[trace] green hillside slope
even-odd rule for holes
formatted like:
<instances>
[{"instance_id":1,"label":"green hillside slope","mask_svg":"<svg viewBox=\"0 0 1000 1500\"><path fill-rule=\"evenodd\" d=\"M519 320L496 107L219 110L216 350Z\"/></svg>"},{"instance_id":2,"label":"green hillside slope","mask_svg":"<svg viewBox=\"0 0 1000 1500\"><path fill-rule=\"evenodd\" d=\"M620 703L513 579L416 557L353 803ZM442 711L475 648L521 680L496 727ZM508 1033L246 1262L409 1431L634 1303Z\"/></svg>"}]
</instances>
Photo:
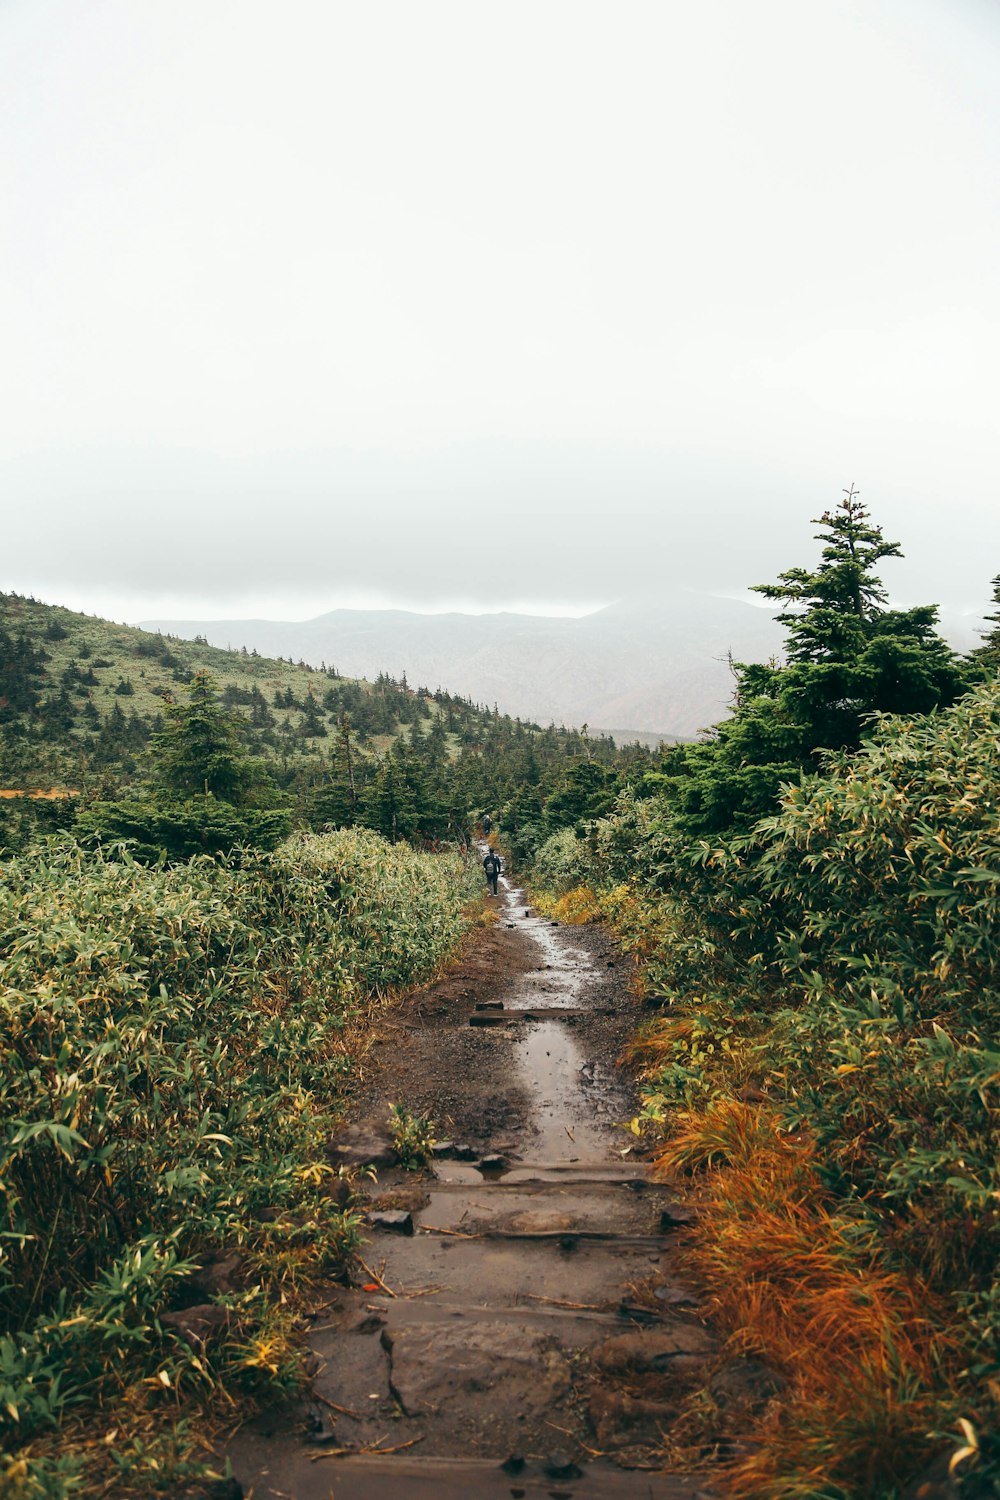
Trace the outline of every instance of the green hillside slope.
<instances>
[{"instance_id":1,"label":"green hillside slope","mask_svg":"<svg viewBox=\"0 0 1000 1500\"><path fill-rule=\"evenodd\" d=\"M10 594L0 594L0 781L5 788L76 786L109 771L131 774L162 711L164 696L175 696L198 671L209 670L219 686L223 705L244 716L248 749L286 764L320 756L335 725L348 713L357 740L384 749L410 724L447 714L451 736L482 728L486 713L446 694L417 693L385 676L372 683L340 678L334 669L266 658L245 650L232 651L152 633Z\"/></svg>"},{"instance_id":2,"label":"green hillside slope","mask_svg":"<svg viewBox=\"0 0 1000 1500\"><path fill-rule=\"evenodd\" d=\"M635 745L619 751L610 737L525 723L437 688L433 693L381 675L373 683L342 678L334 670L184 641L8 594L0 602L0 845L22 848L33 827L73 826L77 809L149 792L165 729L188 704L193 677L208 673L207 690L231 725L235 753L258 760L253 779L272 789L259 805L282 808L289 824L318 829L359 824L422 845L465 840L475 819L487 810L502 818L518 852L526 855L553 829L605 811L622 779L648 762L648 751ZM130 808L128 817L101 818L104 835L142 840ZM21 793L68 791L70 798L28 801ZM93 833L89 816L75 825Z\"/></svg>"}]
</instances>

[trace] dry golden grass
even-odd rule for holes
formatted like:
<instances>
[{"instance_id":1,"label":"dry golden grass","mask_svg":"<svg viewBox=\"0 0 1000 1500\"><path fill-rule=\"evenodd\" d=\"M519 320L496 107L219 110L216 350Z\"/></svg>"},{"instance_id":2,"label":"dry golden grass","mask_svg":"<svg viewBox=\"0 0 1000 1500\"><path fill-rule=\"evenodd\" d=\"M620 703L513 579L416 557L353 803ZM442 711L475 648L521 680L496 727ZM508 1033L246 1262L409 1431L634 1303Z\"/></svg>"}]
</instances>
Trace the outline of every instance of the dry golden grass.
<instances>
[{"instance_id":1,"label":"dry golden grass","mask_svg":"<svg viewBox=\"0 0 1000 1500\"><path fill-rule=\"evenodd\" d=\"M69 789L0 789L0 799L11 800L25 798L33 800L64 800L76 797L80 795L77 790Z\"/></svg>"},{"instance_id":2,"label":"dry golden grass","mask_svg":"<svg viewBox=\"0 0 1000 1500\"><path fill-rule=\"evenodd\" d=\"M690 1233L685 1256L706 1293L707 1305L736 1352L758 1355L780 1370L788 1381L787 1400L770 1406L754 1436L761 1446L730 1473L730 1494L756 1500L827 1495L887 1495L893 1482L920 1462L930 1445L914 1436L934 1426L955 1352L941 1329L945 1320L924 1286L882 1265L864 1223L834 1212L810 1140L785 1134L770 1107L729 1099L684 1118L656 1162L664 1175L703 1169L701 1218Z\"/></svg>"},{"instance_id":3,"label":"dry golden grass","mask_svg":"<svg viewBox=\"0 0 1000 1500\"><path fill-rule=\"evenodd\" d=\"M690 1044L694 1040L700 1025L698 1018L691 1013L679 1016L659 1017L649 1023L628 1042L619 1059L622 1065L640 1069L646 1074L651 1074L671 1060L678 1043Z\"/></svg>"}]
</instances>

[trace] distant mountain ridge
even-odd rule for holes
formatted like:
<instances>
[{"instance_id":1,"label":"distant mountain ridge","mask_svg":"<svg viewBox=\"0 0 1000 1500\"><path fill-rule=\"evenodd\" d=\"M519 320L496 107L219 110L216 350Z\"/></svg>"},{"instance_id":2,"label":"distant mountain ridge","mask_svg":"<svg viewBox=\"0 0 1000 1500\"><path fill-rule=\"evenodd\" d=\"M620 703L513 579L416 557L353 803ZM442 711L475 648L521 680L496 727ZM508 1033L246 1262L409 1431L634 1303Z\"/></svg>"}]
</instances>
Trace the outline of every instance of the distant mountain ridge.
<instances>
[{"instance_id":1,"label":"distant mountain ridge","mask_svg":"<svg viewBox=\"0 0 1000 1500\"><path fill-rule=\"evenodd\" d=\"M690 738L726 715L733 684L727 660L766 660L781 653L783 633L768 609L741 600L676 589L656 599L619 602L579 619L509 614L423 614L402 610L338 609L304 622L253 620L144 620L143 626L189 639L199 634L215 645L255 649L263 654L331 665L346 675L374 679L381 671L432 690L439 686L524 719L601 729L621 740L639 732L645 738ZM941 627L958 650L976 643L976 623L951 613Z\"/></svg>"},{"instance_id":2,"label":"distant mountain ridge","mask_svg":"<svg viewBox=\"0 0 1000 1500\"><path fill-rule=\"evenodd\" d=\"M201 635L214 645L253 648L264 654L332 665L346 675L373 678L381 672L433 689L440 685L524 719L605 729L619 737L691 737L724 715L732 692L727 654L743 659L766 659L780 649L782 634L767 612L742 601L680 591L652 603L615 604L582 618L554 618L503 613L484 615L447 614L427 615L401 610L335 610L306 622L254 620L159 620L142 622L143 627L188 639Z\"/></svg>"}]
</instances>

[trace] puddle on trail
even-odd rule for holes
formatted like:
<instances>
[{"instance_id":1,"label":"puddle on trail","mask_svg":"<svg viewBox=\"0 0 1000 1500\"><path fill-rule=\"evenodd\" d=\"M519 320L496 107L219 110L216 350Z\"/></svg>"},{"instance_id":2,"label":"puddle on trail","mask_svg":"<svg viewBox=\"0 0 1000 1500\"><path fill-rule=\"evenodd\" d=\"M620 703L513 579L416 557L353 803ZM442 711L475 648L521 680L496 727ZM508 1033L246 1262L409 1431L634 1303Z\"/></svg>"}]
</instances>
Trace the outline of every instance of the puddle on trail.
<instances>
[{"instance_id":1,"label":"puddle on trail","mask_svg":"<svg viewBox=\"0 0 1000 1500\"><path fill-rule=\"evenodd\" d=\"M579 1005L581 993L592 968L585 955L570 951L550 921L536 914L527 915L529 900L524 891L501 877L500 883L505 919L526 933L540 950L540 970L518 976L505 1000L507 1010L527 1009L544 1005L548 1008L572 1008Z\"/></svg>"},{"instance_id":2,"label":"puddle on trail","mask_svg":"<svg viewBox=\"0 0 1000 1500\"><path fill-rule=\"evenodd\" d=\"M608 1130L595 1116L585 1114L581 1055L574 1038L560 1021L529 1024L524 1036L514 1046L514 1057L523 1081L532 1096L530 1123L537 1135L531 1147L545 1161L561 1160L571 1162L604 1155L608 1145Z\"/></svg>"},{"instance_id":3,"label":"puddle on trail","mask_svg":"<svg viewBox=\"0 0 1000 1500\"><path fill-rule=\"evenodd\" d=\"M619 1092L611 1077L599 1078L587 1066L570 1024L553 1019L526 1023L514 1044L513 1053L520 1081L531 1101L532 1154L544 1161L574 1162L604 1158L616 1143L613 1133ZM507 1012L540 1008L551 1010L586 1008L586 990L596 975L592 958L557 926L531 911L529 898L522 889L501 876L500 884L503 919L527 934L537 946L541 966L538 971L517 976L504 1000Z\"/></svg>"}]
</instances>

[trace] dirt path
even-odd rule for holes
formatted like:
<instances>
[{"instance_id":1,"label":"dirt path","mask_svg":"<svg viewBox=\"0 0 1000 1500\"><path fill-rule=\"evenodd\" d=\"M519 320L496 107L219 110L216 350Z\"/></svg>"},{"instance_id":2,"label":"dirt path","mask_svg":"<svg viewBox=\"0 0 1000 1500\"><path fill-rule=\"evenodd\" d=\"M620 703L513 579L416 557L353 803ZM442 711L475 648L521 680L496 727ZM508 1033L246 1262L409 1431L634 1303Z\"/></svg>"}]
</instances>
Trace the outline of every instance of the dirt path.
<instances>
[{"instance_id":1,"label":"dirt path","mask_svg":"<svg viewBox=\"0 0 1000 1500\"><path fill-rule=\"evenodd\" d=\"M668 1192L649 1180L634 1137L621 1127L634 1109L627 1085L612 1064L637 1019L624 961L600 930L558 927L529 912L524 893L503 881L497 925L477 934L448 976L392 1012L359 1089L358 1110L369 1118L342 1137L344 1158L376 1154L390 1100L434 1119L439 1145L433 1171L417 1174L383 1166L371 1191L371 1232L363 1256L375 1274L368 1290L336 1288L310 1339L317 1366L312 1402L294 1413L276 1413L240 1434L230 1449L236 1477L256 1500L368 1500L578 1496L582 1500L670 1500L707 1494L705 1480L655 1473L658 1438L676 1416L680 1396L712 1363L713 1340L672 1268L674 1217Z\"/></svg>"}]
</instances>

